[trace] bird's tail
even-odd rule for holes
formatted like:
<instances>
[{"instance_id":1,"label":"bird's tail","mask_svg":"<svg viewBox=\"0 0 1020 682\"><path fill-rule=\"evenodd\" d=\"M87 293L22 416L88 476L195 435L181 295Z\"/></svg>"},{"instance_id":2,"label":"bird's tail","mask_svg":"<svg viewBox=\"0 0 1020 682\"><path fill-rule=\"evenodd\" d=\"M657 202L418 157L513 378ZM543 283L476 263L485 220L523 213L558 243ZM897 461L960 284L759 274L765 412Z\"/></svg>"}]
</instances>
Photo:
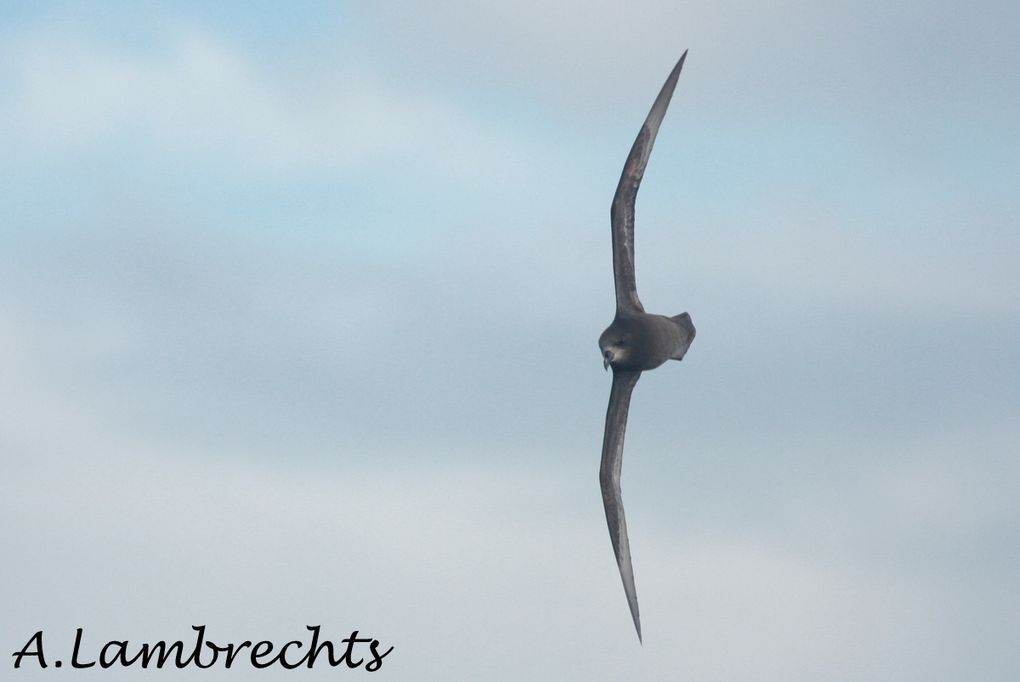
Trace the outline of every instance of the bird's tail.
<instances>
[{"instance_id":1,"label":"bird's tail","mask_svg":"<svg viewBox=\"0 0 1020 682\"><path fill-rule=\"evenodd\" d=\"M682 360L693 340L696 334L696 330L688 313L686 312L670 318L679 328L681 332L681 339L670 358L677 360Z\"/></svg>"}]
</instances>

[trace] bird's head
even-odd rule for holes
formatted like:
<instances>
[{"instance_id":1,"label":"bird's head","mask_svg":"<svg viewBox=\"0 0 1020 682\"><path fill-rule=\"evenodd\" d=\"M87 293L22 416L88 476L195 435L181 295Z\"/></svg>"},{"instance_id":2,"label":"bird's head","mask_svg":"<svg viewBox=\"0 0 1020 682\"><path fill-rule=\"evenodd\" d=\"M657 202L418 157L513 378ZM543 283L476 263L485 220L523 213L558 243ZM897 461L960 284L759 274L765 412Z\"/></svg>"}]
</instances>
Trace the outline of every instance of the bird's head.
<instances>
[{"instance_id":1,"label":"bird's head","mask_svg":"<svg viewBox=\"0 0 1020 682\"><path fill-rule=\"evenodd\" d=\"M611 366L626 365L631 353L631 345L629 336L624 329L618 329L615 324L604 331L599 340L599 346L603 356L603 363L606 370Z\"/></svg>"}]
</instances>

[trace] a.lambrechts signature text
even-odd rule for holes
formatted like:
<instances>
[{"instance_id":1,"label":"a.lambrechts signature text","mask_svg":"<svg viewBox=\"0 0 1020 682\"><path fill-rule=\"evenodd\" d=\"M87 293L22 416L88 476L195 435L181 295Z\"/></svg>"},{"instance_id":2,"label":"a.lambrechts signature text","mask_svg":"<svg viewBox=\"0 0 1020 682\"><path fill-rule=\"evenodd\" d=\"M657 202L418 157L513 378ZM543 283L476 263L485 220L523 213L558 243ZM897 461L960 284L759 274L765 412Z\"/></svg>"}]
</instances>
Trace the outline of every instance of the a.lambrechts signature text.
<instances>
[{"instance_id":1,"label":"a.lambrechts signature text","mask_svg":"<svg viewBox=\"0 0 1020 682\"><path fill-rule=\"evenodd\" d=\"M206 669L221 666L226 668L245 663L259 669L279 666L285 669L312 668L317 664L332 667L345 666L351 670L361 667L370 672L379 670L385 657L393 650L392 646L381 652L379 640L359 636L357 629L338 641L320 637L321 625L305 626L311 634L310 639L289 641L279 646L268 640L217 643L206 638L206 625L191 626L195 634L194 640L144 642L136 645L127 640L112 640L97 646L89 646L85 639L83 628L77 628L71 653L70 665L75 668L138 667L142 668L191 667ZM61 667L64 661L54 655L52 648L49 661L44 648L44 634L41 629L33 635L19 651L12 652L15 668L34 663L40 668Z\"/></svg>"}]
</instances>

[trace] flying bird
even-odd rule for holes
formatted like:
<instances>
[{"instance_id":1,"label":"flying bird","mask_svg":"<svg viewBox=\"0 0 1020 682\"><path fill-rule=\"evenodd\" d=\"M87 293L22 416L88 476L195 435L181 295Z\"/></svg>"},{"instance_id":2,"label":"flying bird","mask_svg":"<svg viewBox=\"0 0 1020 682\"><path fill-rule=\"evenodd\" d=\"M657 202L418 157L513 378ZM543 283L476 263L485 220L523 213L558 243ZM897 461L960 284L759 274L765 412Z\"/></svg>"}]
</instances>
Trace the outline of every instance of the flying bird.
<instances>
[{"instance_id":1,"label":"flying bird","mask_svg":"<svg viewBox=\"0 0 1020 682\"><path fill-rule=\"evenodd\" d=\"M670 317L646 313L636 291L634 263L634 215L636 195L657 133L673 93L687 54L686 50L671 72L654 103L628 155L611 207L611 225L616 304L616 313L612 323L600 336L599 343L605 369L612 368L613 378L606 418L600 473L600 483L611 540L639 641L641 637L640 618L620 483L625 432L631 395L642 371L653 369L671 359L682 360L696 333L688 312Z\"/></svg>"}]
</instances>

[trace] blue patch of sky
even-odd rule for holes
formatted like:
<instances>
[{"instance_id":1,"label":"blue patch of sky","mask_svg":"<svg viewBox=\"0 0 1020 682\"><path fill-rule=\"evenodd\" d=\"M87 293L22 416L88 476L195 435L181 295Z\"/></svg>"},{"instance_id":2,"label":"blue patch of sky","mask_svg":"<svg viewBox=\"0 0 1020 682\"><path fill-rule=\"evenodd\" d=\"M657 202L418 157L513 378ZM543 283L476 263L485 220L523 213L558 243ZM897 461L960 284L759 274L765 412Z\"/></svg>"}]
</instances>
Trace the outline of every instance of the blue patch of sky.
<instances>
[{"instance_id":1,"label":"blue patch of sky","mask_svg":"<svg viewBox=\"0 0 1020 682\"><path fill-rule=\"evenodd\" d=\"M300 35L302 41L314 40L325 32L332 32L343 28L344 22L338 20L352 13L349 3L321 0L298 0L286 3L264 1L256 2L201 2L194 0L181 0L172 4L172 10L168 10L167 3L150 0L112 0L101 3L87 2L80 0L58 0L29 3L4 3L0 8L0 20L8 29L31 26L40 22L56 20L69 23L105 37L114 38L121 43L139 39L135 46L143 47L149 44L142 34L125 29L140 27L150 31L169 21L186 20L211 27L230 35L249 40L253 45L260 44L270 48L293 46L295 35Z\"/></svg>"},{"instance_id":2,"label":"blue patch of sky","mask_svg":"<svg viewBox=\"0 0 1020 682\"><path fill-rule=\"evenodd\" d=\"M644 109L616 113L610 123L550 118L550 109L523 91L492 82L440 80L437 87L471 117L547 153L557 167L535 167L536 177L515 188L475 182L466 190L457 180L407 167L400 158L376 159L353 171L301 171L290 174L242 174L213 158L168 158L129 139L116 140L90 154L77 154L5 173L6 197L0 200L12 224L59 225L61 209L71 216L86 213L99 184L184 203L182 210L198 210L210 225L284 238L341 239L361 254L405 258L448 230L480 219L488 206L514 210L499 194L517 192L543 202L535 209L554 215L589 204L599 204L599 216L608 213L608 198ZM860 230L937 229L945 212L987 203L1016 212L1017 157L1001 137L1017 130L1017 124L988 111L957 111L910 128L904 120L880 131L869 130L853 117L772 115L749 125L746 117L710 118L682 108L667 116L639 204L639 212L653 219L676 215L678 203L690 218L755 230L755 216L780 204L811 203ZM358 45L358 11L336 3L247 4L241 13L234 4L176 3L173 17L207 27L242 44L245 58L287 69L328 53L334 41ZM93 35L140 53L158 48L161 9L154 3L114 3L101 9L77 2L39 4L34 11L7 7L7 27L60 16ZM399 74L400 63L391 56L367 54L380 67ZM116 159L116 168L104 167L104 160ZM554 183L556 192L539 191ZM290 39L300 33L301 46Z\"/></svg>"}]
</instances>

